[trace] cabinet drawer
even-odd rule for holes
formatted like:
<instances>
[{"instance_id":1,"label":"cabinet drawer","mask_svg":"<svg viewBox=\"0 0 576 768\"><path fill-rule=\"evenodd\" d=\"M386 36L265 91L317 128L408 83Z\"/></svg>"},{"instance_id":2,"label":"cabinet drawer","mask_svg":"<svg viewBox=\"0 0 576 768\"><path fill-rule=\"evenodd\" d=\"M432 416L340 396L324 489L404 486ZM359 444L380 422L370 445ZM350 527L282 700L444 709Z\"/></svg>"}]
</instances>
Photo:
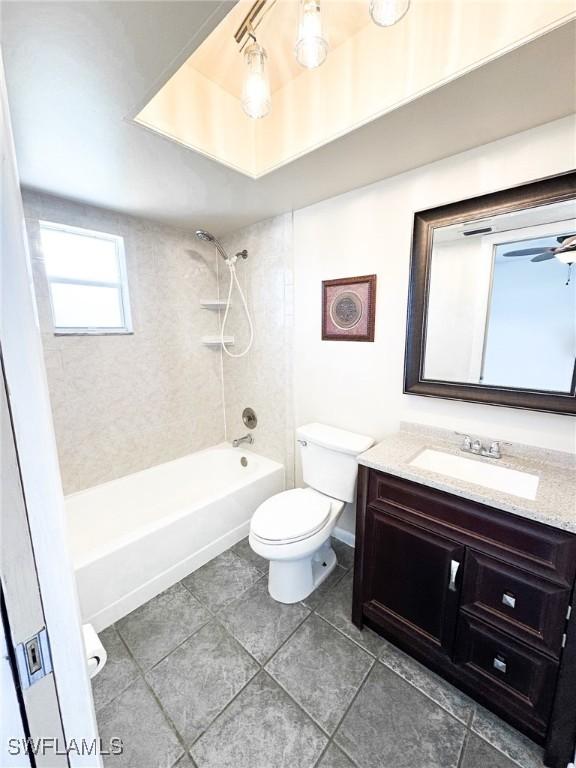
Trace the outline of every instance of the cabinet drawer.
<instances>
[{"instance_id":1,"label":"cabinet drawer","mask_svg":"<svg viewBox=\"0 0 576 768\"><path fill-rule=\"evenodd\" d=\"M530 727L545 733L554 693L558 664L548 656L540 653L500 632L489 625L474 619L462 613L459 618L455 652L455 662L463 667L470 677L476 680L479 689L499 706L506 708L510 715Z\"/></svg>"},{"instance_id":2,"label":"cabinet drawer","mask_svg":"<svg viewBox=\"0 0 576 768\"><path fill-rule=\"evenodd\" d=\"M571 590L534 576L529 573L469 549L466 561L462 592L461 606L466 612L491 623L522 641L532 644L538 649L559 656L562 645L562 639Z\"/></svg>"}]
</instances>

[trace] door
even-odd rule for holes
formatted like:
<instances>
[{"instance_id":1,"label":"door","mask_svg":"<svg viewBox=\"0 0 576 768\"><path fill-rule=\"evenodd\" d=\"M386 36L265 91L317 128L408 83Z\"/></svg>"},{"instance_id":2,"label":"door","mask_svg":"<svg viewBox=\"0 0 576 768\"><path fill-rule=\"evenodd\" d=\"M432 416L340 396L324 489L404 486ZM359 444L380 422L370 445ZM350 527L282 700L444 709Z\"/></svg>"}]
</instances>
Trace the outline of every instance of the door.
<instances>
[{"instance_id":1,"label":"door","mask_svg":"<svg viewBox=\"0 0 576 768\"><path fill-rule=\"evenodd\" d=\"M367 527L365 539L369 550L366 556L368 571L364 580L363 609L365 615L394 637L423 650L429 648L450 656L453 648L459 599L460 579L464 556L464 547L449 539L418 527L375 508L367 507Z\"/></svg>"},{"instance_id":2,"label":"door","mask_svg":"<svg viewBox=\"0 0 576 768\"><path fill-rule=\"evenodd\" d=\"M2 358L0 349L0 472L1 486L0 523L2 534L0 541L0 578L6 618L8 623L6 642L12 652L14 678L18 681L17 692L22 705L26 712L26 736L34 740L41 738L54 739L53 743L42 745L35 757L37 766L68 766L68 760L62 752L64 741L60 710L45 627L45 622L29 529L11 418L7 397ZM14 766L27 750L27 744L10 736L10 759ZM11 762L4 768L12 768Z\"/></svg>"},{"instance_id":3,"label":"door","mask_svg":"<svg viewBox=\"0 0 576 768\"><path fill-rule=\"evenodd\" d=\"M60 738L59 747L72 746L68 754L54 755L55 747L46 743L35 759L36 765L53 766L69 765L75 768L102 767L101 755L84 748L97 743L98 735L82 638L81 622L70 555L67 549L63 499L44 363L32 282L32 272L25 234L25 226L2 63L0 55L0 235L0 344L6 383L0 382L2 401L2 506L0 510L2 577L10 636L5 639L13 648L25 643L45 628L50 642L53 672L41 677L34 673L34 684L21 689L29 734L35 737Z\"/></svg>"},{"instance_id":4,"label":"door","mask_svg":"<svg viewBox=\"0 0 576 768\"><path fill-rule=\"evenodd\" d=\"M32 765L30 756L23 751L15 755L13 745L20 743L26 738L25 718L17 680L14 670L7 638L9 632L4 612L1 612L0 619L0 700L2 704L2 715L0 719L0 765L12 768L28 768ZM0 592L0 603L4 598Z\"/></svg>"}]
</instances>

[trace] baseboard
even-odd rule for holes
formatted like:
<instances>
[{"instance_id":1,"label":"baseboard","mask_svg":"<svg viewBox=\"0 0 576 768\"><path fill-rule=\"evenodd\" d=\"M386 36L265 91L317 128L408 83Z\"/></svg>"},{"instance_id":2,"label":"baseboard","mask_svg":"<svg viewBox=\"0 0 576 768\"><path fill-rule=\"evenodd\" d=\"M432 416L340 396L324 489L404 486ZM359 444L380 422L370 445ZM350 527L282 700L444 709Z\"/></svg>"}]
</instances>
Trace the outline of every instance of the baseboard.
<instances>
[{"instance_id":1,"label":"baseboard","mask_svg":"<svg viewBox=\"0 0 576 768\"><path fill-rule=\"evenodd\" d=\"M355 547L355 534L345 529L339 527L335 527L333 531L333 537L342 542L352 547Z\"/></svg>"}]
</instances>

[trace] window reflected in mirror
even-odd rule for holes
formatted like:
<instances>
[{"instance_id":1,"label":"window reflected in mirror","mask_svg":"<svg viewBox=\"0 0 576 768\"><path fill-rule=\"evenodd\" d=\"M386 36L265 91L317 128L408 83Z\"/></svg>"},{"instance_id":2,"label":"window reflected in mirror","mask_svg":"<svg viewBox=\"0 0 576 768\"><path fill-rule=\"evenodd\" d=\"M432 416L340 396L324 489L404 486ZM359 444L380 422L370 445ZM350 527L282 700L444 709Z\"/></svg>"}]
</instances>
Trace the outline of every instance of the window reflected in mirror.
<instances>
[{"instance_id":1,"label":"window reflected in mirror","mask_svg":"<svg viewBox=\"0 0 576 768\"><path fill-rule=\"evenodd\" d=\"M424 346L423 380L460 383L492 387L570 393L573 386L576 356L576 202L574 199L433 228Z\"/></svg>"}]
</instances>

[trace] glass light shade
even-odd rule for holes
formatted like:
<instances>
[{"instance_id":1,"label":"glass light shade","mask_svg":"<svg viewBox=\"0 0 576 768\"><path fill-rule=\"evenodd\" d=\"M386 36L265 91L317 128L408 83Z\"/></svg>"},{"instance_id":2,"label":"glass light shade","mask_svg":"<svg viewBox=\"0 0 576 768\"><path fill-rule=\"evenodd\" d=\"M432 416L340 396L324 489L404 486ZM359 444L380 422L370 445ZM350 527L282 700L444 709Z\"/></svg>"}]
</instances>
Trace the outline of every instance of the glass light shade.
<instances>
[{"instance_id":1,"label":"glass light shade","mask_svg":"<svg viewBox=\"0 0 576 768\"><path fill-rule=\"evenodd\" d=\"M394 25L408 12L410 5L410 0L370 0L370 14L372 19L377 25L385 27Z\"/></svg>"},{"instance_id":2,"label":"glass light shade","mask_svg":"<svg viewBox=\"0 0 576 768\"><path fill-rule=\"evenodd\" d=\"M259 119L264 117L270 112L271 102L270 85L266 65L266 51L255 41L247 46L244 54L246 70L242 93L241 101L244 112L253 119Z\"/></svg>"},{"instance_id":3,"label":"glass light shade","mask_svg":"<svg viewBox=\"0 0 576 768\"><path fill-rule=\"evenodd\" d=\"M327 57L328 49L328 41L323 29L322 16L319 0L301 0L297 43L295 47L295 55L300 65L308 69L313 69L321 65Z\"/></svg>"}]
</instances>

